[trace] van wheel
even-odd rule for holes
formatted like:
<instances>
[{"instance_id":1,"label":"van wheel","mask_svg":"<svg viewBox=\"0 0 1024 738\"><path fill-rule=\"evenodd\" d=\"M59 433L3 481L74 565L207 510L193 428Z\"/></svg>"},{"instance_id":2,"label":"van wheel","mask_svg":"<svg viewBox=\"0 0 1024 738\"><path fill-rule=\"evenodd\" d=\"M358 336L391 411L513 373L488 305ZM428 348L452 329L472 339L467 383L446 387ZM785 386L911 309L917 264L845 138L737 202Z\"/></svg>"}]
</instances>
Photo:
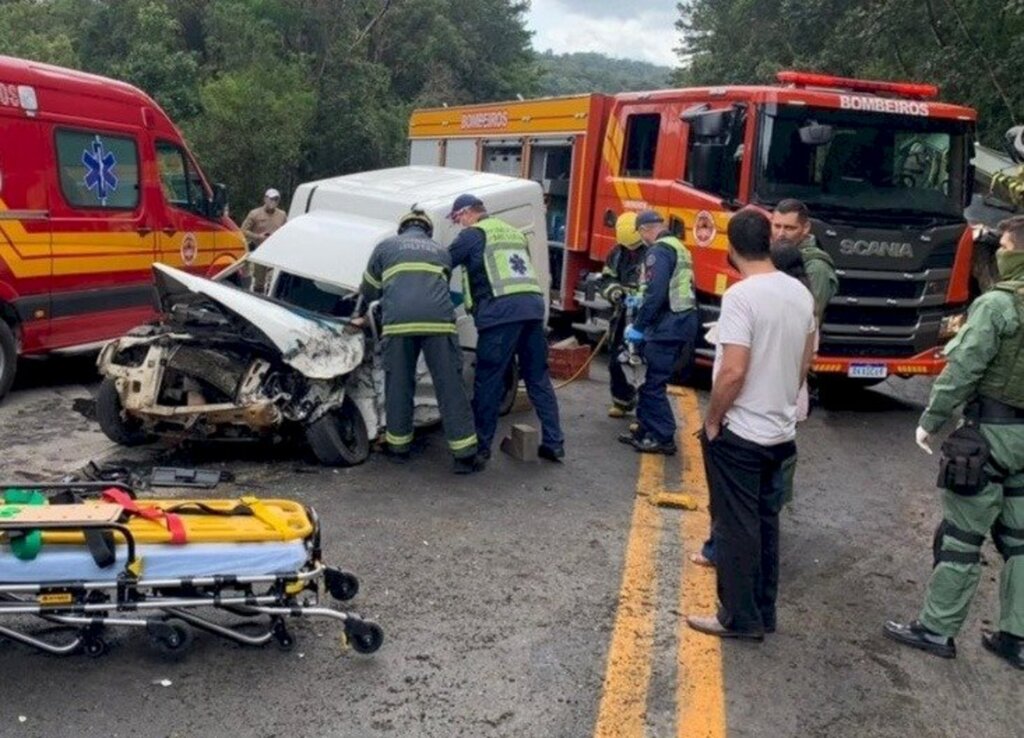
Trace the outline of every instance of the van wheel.
<instances>
[{"instance_id":1,"label":"van wheel","mask_svg":"<svg viewBox=\"0 0 1024 738\"><path fill-rule=\"evenodd\" d=\"M515 403L517 397L519 381L518 362L514 358L509 364L504 381L504 392L499 407L499 416L505 416L511 412Z\"/></svg>"},{"instance_id":2,"label":"van wheel","mask_svg":"<svg viewBox=\"0 0 1024 738\"><path fill-rule=\"evenodd\" d=\"M306 438L316 458L323 464L329 466L354 466L362 463L369 457L370 447L367 430L362 416L352 399L346 397L341 406L325 415L305 428Z\"/></svg>"},{"instance_id":3,"label":"van wheel","mask_svg":"<svg viewBox=\"0 0 1024 738\"><path fill-rule=\"evenodd\" d=\"M13 332L8 324L0 319L0 399L6 396L14 380L17 362L17 343Z\"/></svg>"},{"instance_id":4,"label":"van wheel","mask_svg":"<svg viewBox=\"0 0 1024 738\"><path fill-rule=\"evenodd\" d=\"M151 439L143 429L141 421L127 416L124 411L115 381L111 378L105 378L101 384L96 399L96 415L101 429L109 439L120 445L128 447L138 446L146 443Z\"/></svg>"}]
</instances>

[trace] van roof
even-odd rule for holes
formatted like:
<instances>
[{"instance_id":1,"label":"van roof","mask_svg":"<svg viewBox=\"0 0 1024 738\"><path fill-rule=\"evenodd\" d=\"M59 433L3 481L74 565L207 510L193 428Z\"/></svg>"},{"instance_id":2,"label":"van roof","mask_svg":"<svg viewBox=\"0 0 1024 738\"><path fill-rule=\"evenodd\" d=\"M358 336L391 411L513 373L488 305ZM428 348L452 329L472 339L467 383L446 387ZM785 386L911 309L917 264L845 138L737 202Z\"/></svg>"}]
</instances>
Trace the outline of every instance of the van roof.
<instances>
[{"instance_id":1,"label":"van roof","mask_svg":"<svg viewBox=\"0 0 1024 738\"><path fill-rule=\"evenodd\" d=\"M387 214L392 218L396 203L408 210L415 206L428 210L449 207L458 195L468 192L474 193L486 202L488 193L507 192L511 189L536 187L532 182L490 173L431 166L404 166L345 175L307 183L300 186L292 200L291 216L317 209L342 209L351 211L355 200L365 204L366 215L377 215L375 205L385 205Z\"/></svg>"},{"instance_id":2,"label":"van roof","mask_svg":"<svg viewBox=\"0 0 1024 738\"><path fill-rule=\"evenodd\" d=\"M58 89L63 92L106 99L126 104L158 106L146 93L125 82L85 72L29 60L0 55L0 77L5 83L25 85L45 89Z\"/></svg>"}]
</instances>

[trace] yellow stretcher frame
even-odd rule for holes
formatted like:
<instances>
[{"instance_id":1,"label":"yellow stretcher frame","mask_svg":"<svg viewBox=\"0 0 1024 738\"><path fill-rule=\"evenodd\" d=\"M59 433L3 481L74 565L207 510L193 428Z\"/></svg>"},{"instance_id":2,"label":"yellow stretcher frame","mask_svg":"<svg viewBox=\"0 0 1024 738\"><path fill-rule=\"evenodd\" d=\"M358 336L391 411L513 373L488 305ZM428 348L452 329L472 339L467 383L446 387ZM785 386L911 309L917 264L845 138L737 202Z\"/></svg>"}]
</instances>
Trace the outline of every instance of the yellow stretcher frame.
<instances>
[{"instance_id":1,"label":"yellow stretcher frame","mask_svg":"<svg viewBox=\"0 0 1024 738\"><path fill-rule=\"evenodd\" d=\"M185 542L220 543L284 542L305 539L314 533L314 525L302 504L291 500L243 497L230 499L141 499L136 502L140 508L154 507L177 514L185 530ZM124 523L130 530L137 544L165 544L173 541L164 518L152 520L126 511L127 519ZM81 531L69 530L48 530L43 532L43 543L51 545L83 545L86 539ZM220 515L203 512L199 506L227 513L241 506L247 507L253 514ZM86 500L80 503L60 506L66 508L104 504L99 501ZM120 543L123 536L115 532L115 537Z\"/></svg>"}]
</instances>

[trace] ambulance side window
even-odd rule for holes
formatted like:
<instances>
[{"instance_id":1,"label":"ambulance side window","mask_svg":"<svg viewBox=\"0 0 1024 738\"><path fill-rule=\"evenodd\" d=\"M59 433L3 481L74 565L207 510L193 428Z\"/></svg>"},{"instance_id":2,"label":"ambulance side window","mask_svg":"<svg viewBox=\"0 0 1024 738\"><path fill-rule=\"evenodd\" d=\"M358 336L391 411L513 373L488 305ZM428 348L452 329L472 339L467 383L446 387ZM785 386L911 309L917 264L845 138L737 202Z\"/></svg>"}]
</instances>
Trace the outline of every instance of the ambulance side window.
<instances>
[{"instance_id":1,"label":"ambulance side window","mask_svg":"<svg viewBox=\"0 0 1024 738\"><path fill-rule=\"evenodd\" d=\"M138 150L134 139L95 131L57 129L55 136L60 186L66 202L74 208L134 210L139 202L139 177Z\"/></svg>"},{"instance_id":2,"label":"ambulance side window","mask_svg":"<svg viewBox=\"0 0 1024 738\"><path fill-rule=\"evenodd\" d=\"M639 178L649 178L653 177L655 165L657 146L661 117L660 113L631 114L627 120L625 143L622 169L624 176Z\"/></svg>"},{"instance_id":3,"label":"ambulance side window","mask_svg":"<svg viewBox=\"0 0 1024 738\"><path fill-rule=\"evenodd\" d=\"M205 216L207 198L202 180L191 164L183 149L175 144L164 141L157 141L156 148L161 187L165 199L170 205Z\"/></svg>"}]
</instances>

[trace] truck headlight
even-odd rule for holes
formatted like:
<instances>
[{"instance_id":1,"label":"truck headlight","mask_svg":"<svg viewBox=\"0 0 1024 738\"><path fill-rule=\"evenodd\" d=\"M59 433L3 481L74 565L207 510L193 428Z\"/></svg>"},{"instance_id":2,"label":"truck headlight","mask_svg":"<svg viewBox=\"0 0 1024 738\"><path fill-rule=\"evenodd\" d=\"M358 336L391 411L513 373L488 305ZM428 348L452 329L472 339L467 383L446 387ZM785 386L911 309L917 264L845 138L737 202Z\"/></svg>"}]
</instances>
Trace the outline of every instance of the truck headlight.
<instances>
[{"instance_id":1,"label":"truck headlight","mask_svg":"<svg viewBox=\"0 0 1024 738\"><path fill-rule=\"evenodd\" d=\"M943 318L940 324L938 337L941 342L949 339L956 335L965 322L966 318L966 312L961 312L949 315Z\"/></svg>"}]
</instances>

